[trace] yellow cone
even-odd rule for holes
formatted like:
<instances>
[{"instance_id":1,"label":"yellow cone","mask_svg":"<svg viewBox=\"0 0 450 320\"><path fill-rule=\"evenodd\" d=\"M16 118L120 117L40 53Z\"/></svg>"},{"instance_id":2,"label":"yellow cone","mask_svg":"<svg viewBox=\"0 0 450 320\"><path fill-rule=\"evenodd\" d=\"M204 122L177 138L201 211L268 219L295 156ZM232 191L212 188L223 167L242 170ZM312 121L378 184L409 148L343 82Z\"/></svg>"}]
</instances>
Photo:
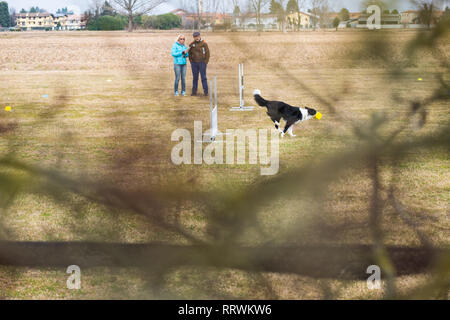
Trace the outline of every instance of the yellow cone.
<instances>
[{"instance_id":1,"label":"yellow cone","mask_svg":"<svg viewBox=\"0 0 450 320\"><path fill-rule=\"evenodd\" d=\"M320 120L322 118L322 114L319 112L316 113L316 118Z\"/></svg>"},{"instance_id":2,"label":"yellow cone","mask_svg":"<svg viewBox=\"0 0 450 320\"><path fill-rule=\"evenodd\" d=\"M6 106L5 109L6 113L7 112L11 111L12 108L10 106Z\"/></svg>"}]
</instances>

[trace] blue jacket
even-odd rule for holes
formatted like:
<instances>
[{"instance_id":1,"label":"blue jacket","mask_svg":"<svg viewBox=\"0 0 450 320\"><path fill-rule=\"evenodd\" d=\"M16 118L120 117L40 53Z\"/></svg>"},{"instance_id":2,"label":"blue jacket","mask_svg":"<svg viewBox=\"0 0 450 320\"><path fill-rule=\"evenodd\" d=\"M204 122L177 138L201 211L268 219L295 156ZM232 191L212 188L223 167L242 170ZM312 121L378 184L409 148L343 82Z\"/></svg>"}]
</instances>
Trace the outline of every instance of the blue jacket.
<instances>
[{"instance_id":1,"label":"blue jacket","mask_svg":"<svg viewBox=\"0 0 450 320\"><path fill-rule=\"evenodd\" d=\"M173 45L171 53L174 58L174 64L183 65L187 64L186 56L187 58L189 54L187 53L185 57L183 57L183 51L184 51L189 49L184 45L179 44L181 43L175 42L175 44Z\"/></svg>"}]
</instances>

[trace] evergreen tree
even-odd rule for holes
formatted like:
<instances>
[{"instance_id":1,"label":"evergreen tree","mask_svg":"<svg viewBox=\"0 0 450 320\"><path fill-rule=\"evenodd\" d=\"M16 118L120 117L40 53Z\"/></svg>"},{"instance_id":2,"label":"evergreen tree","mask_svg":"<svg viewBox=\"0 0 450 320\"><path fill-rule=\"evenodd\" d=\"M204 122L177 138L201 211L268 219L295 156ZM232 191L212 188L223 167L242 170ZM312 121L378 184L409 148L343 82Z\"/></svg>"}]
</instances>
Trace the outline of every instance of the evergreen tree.
<instances>
[{"instance_id":1,"label":"evergreen tree","mask_svg":"<svg viewBox=\"0 0 450 320\"><path fill-rule=\"evenodd\" d=\"M101 9L101 16L115 16L116 14L116 13L113 7L112 7L108 1L105 1Z\"/></svg>"},{"instance_id":2,"label":"evergreen tree","mask_svg":"<svg viewBox=\"0 0 450 320\"><path fill-rule=\"evenodd\" d=\"M8 3L4 1L3 1L1 2L0 3L0 27L10 27L11 20L10 18L8 6Z\"/></svg>"},{"instance_id":3,"label":"evergreen tree","mask_svg":"<svg viewBox=\"0 0 450 320\"><path fill-rule=\"evenodd\" d=\"M350 14L348 9L344 8L339 12L339 17L340 21L346 21L350 20Z\"/></svg>"},{"instance_id":4,"label":"evergreen tree","mask_svg":"<svg viewBox=\"0 0 450 320\"><path fill-rule=\"evenodd\" d=\"M338 30L338 27L340 23L340 19L337 17L335 17L333 21L333 27L337 29L335 30Z\"/></svg>"},{"instance_id":5,"label":"evergreen tree","mask_svg":"<svg viewBox=\"0 0 450 320\"><path fill-rule=\"evenodd\" d=\"M240 8L237 4L234 8L233 13L234 16L240 16L241 12Z\"/></svg>"},{"instance_id":6,"label":"evergreen tree","mask_svg":"<svg viewBox=\"0 0 450 320\"><path fill-rule=\"evenodd\" d=\"M279 14L284 12L283 8L281 4L275 0L271 0L270 7L270 13L273 14L279 15Z\"/></svg>"},{"instance_id":7,"label":"evergreen tree","mask_svg":"<svg viewBox=\"0 0 450 320\"><path fill-rule=\"evenodd\" d=\"M445 10L441 18L442 21L446 21L450 20L450 9L447 5L445 9Z\"/></svg>"},{"instance_id":8,"label":"evergreen tree","mask_svg":"<svg viewBox=\"0 0 450 320\"><path fill-rule=\"evenodd\" d=\"M298 4L296 0L289 0L286 7L286 11L288 14L295 13L300 11L299 8Z\"/></svg>"}]
</instances>

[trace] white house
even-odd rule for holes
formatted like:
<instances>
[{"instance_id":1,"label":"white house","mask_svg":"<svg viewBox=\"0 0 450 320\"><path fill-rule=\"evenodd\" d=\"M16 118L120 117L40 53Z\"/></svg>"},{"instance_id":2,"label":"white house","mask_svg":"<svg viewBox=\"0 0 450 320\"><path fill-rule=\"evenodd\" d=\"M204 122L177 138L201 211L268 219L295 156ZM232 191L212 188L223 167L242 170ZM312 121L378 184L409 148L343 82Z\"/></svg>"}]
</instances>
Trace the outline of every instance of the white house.
<instances>
[{"instance_id":1,"label":"white house","mask_svg":"<svg viewBox=\"0 0 450 320\"><path fill-rule=\"evenodd\" d=\"M82 15L72 14L70 15L68 15L66 23L66 30L79 30L84 29L86 25L85 24L84 18Z\"/></svg>"},{"instance_id":2,"label":"white house","mask_svg":"<svg viewBox=\"0 0 450 320\"><path fill-rule=\"evenodd\" d=\"M235 26L239 28L250 29L257 29L258 22L257 19L256 14L252 14L248 15L244 15L238 16L233 17L233 22ZM270 29L274 30L279 29L278 17L276 15L268 14L261 14L260 19L261 27L264 29Z\"/></svg>"}]
</instances>

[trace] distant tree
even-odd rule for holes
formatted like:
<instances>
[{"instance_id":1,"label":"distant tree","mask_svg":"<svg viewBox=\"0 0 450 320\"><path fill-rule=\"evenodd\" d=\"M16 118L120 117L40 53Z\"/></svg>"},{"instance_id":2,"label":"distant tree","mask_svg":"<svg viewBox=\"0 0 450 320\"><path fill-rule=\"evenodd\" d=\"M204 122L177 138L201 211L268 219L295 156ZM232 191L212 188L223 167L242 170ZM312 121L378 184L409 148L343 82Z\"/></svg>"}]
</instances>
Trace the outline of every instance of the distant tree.
<instances>
[{"instance_id":1,"label":"distant tree","mask_svg":"<svg viewBox=\"0 0 450 320\"><path fill-rule=\"evenodd\" d=\"M23 7L20 12L20 13L24 14L22 13L27 13L27 12Z\"/></svg>"},{"instance_id":2,"label":"distant tree","mask_svg":"<svg viewBox=\"0 0 450 320\"><path fill-rule=\"evenodd\" d=\"M12 7L11 6L9 10L10 18L10 26L16 26L16 9Z\"/></svg>"},{"instance_id":3,"label":"distant tree","mask_svg":"<svg viewBox=\"0 0 450 320\"><path fill-rule=\"evenodd\" d=\"M440 21L450 22L450 8L447 6L440 19L442 20Z\"/></svg>"},{"instance_id":4,"label":"distant tree","mask_svg":"<svg viewBox=\"0 0 450 320\"><path fill-rule=\"evenodd\" d=\"M86 23L86 27L89 31L89 25L93 24L92 23L95 18L95 17L91 10L89 9L84 12L84 15Z\"/></svg>"},{"instance_id":5,"label":"distant tree","mask_svg":"<svg viewBox=\"0 0 450 320\"><path fill-rule=\"evenodd\" d=\"M67 15L68 14L74 14L74 12L73 11L69 11L67 7L59 9L58 9L56 13L59 14Z\"/></svg>"},{"instance_id":6,"label":"distant tree","mask_svg":"<svg viewBox=\"0 0 450 320\"><path fill-rule=\"evenodd\" d=\"M241 12L239 5L235 5L233 12L233 15L236 16L240 16Z\"/></svg>"},{"instance_id":7,"label":"distant tree","mask_svg":"<svg viewBox=\"0 0 450 320\"><path fill-rule=\"evenodd\" d=\"M398 10L396 9L394 9L394 11L393 9L391 13L394 14L399 14Z\"/></svg>"},{"instance_id":8,"label":"distant tree","mask_svg":"<svg viewBox=\"0 0 450 320\"><path fill-rule=\"evenodd\" d=\"M385 10L384 9L383 14L390 14L390 11L389 10Z\"/></svg>"},{"instance_id":9,"label":"distant tree","mask_svg":"<svg viewBox=\"0 0 450 320\"><path fill-rule=\"evenodd\" d=\"M103 0L91 0L89 7L89 10L91 14L94 18L98 18L101 14L102 10Z\"/></svg>"},{"instance_id":10,"label":"distant tree","mask_svg":"<svg viewBox=\"0 0 450 320\"><path fill-rule=\"evenodd\" d=\"M339 19L342 21L346 21L350 20L350 14L348 9L344 8L343 7L339 13Z\"/></svg>"},{"instance_id":11,"label":"distant tree","mask_svg":"<svg viewBox=\"0 0 450 320\"><path fill-rule=\"evenodd\" d=\"M340 21L339 17L335 17L333 21L333 26L336 30L337 32L338 28L339 24L340 24Z\"/></svg>"},{"instance_id":12,"label":"distant tree","mask_svg":"<svg viewBox=\"0 0 450 320\"><path fill-rule=\"evenodd\" d=\"M135 17L148 13L155 8L167 0L113 0L113 2L119 9L125 13L128 19L128 32L133 32L133 22Z\"/></svg>"},{"instance_id":13,"label":"distant tree","mask_svg":"<svg viewBox=\"0 0 450 320\"><path fill-rule=\"evenodd\" d=\"M29 11L29 13L37 13L38 12L35 7L31 7Z\"/></svg>"},{"instance_id":14,"label":"distant tree","mask_svg":"<svg viewBox=\"0 0 450 320\"><path fill-rule=\"evenodd\" d=\"M420 8L419 17L418 17L421 24L425 24L429 28L430 28L432 23L436 20L435 11L435 7L433 3L434 2L429 3L425 1L424 1L420 3L419 8Z\"/></svg>"},{"instance_id":15,"label":"distant tree","mask_svg":"<svg viewBox=\"0 0 450 320\"><path fill-rule=\"evenodd\" d=\"M275 0L271 0L269 9L271 14L273 14L277 16L278 23L280 23L282 27L283 32L284 31L286 16L286 11L284 10L283 5L282 3Z\"/></svg>"},{"instance_id":16,"label":"distant tree","mask_svg":"<svg viewBox=\"0 0 450 320\"><path fill-rule=\"evenodd\" d=\"M126 17L120 16L100 16L100 17L92 19L88 22L87 27L88 30L102 30L106 31L111 30L124 30L125 27L127 23L126 21Z\"/></svg>"},{"instance_id":17,"label":"distant tree","mask_svg":"<svg viewBox=\"0 0 450 320\"><path fill-rule=\"evenodd\" d=\"M176 28L180 28L182 22L181 17L171 13L167 14L166 14L155 16L143 16L143 24L144 28L151 29L169 30L172 29Z\"/></svg>"},{"instance_id":18,"label":"distant tree","mask_svg":"<svg viewBox=\"0 0 450 320\"><path fill-rule=\"evenodd\" d=\"M311 0L312 10L312 14L319 18L317 18L313 17L312 19L314 30L319 22L320 26L326 28L333 24L331 20L330 22L329 11L330 13L330 8L328 0Z\"/></svg>"},{"instance_id":19,"label":"distant tree","mask_svg":"<svg viewBox=\"0 0 450 320\"><path fill-rule=\"evenodd\" d=\"M256 26L258 30L260 29L262 24L261 19L261 15L263 11L269 2L269 0L249 0L249 7L250 11L254 12L256 14L256 18L257 26Z\"/></svg>"},{"instance_id":20,"label":"distant tree","mask_svg":"<svg viewBox=\"0 0 450 320\"><path fill-rule=\"evenodd\" d=\"M302 24L301 23L302 14L301 16L301 10L306 4L306 0L289 0L289 1L286 7L286 13L288 14L297 13L297 18L291 18L293 19L289 22L298 30L300 30Z\"/></svg>"},{"instance_id":21,"label":"distant tree","mask_svg":"<svg viewBox=\"0 0 450 320\"><path fill-rule=\"evenodd\" d=\"M134 20L134 27L138 27L143 25L143 16L141 15L139 16L137 16Z\"/></svg>"},{"instance_id":22,"label":"distant tree","mask_svg":"<svg viewBox=\"0 0 450 320\"><path fill-rule=\"evenodd\" d=\"M108 15L109 16L114 16L116 15L116 11L114 9L110 4L108 1L105 1L101 9L101 15L104 16Z\"/></svg>"},{"instance_id":23,"label":"distant tree","mask_svg":"<svg viewBox=\"0 0 450 320\"><path fill-rule=\"evenodd\" d=\"M269 10L271 14L278 14L282 11L284 11L283 7L282 6L279 2L275 0L271 0L270 5L270 6Z\"/></svg>"},{"instance_id":24,"label":"distant tree","mask_svg":"<svg viewBox=\"0 0 450 320\"><path fill-rule=\"evenodd\" d=\"M9 14L8 3L4 1L3 1L1 2L0 3L0 27L10 27L11 25L11 19Z\"/></svg>"},{"instance_id":25,"label":"distant tree","mask_svg":"<svg viewBox=\"0 0 450 320\"><path fill-rule=\"evenodd\" d=\"M443 18L448 19L450 15L450 9L447 5L445 9L445 10L442 16Z\"/></svg>"},{"instance_id":26,"label":"distant tree","mask_svg":"<svg viewBox=\"0 0 450 320\"><path fill-rule=\"evenodd\" d=\"M296 13L300 11L299 5L297 1L298 0L289 0L286 6L286 13L289 14Z\"/></svg>"}]
</instances>

